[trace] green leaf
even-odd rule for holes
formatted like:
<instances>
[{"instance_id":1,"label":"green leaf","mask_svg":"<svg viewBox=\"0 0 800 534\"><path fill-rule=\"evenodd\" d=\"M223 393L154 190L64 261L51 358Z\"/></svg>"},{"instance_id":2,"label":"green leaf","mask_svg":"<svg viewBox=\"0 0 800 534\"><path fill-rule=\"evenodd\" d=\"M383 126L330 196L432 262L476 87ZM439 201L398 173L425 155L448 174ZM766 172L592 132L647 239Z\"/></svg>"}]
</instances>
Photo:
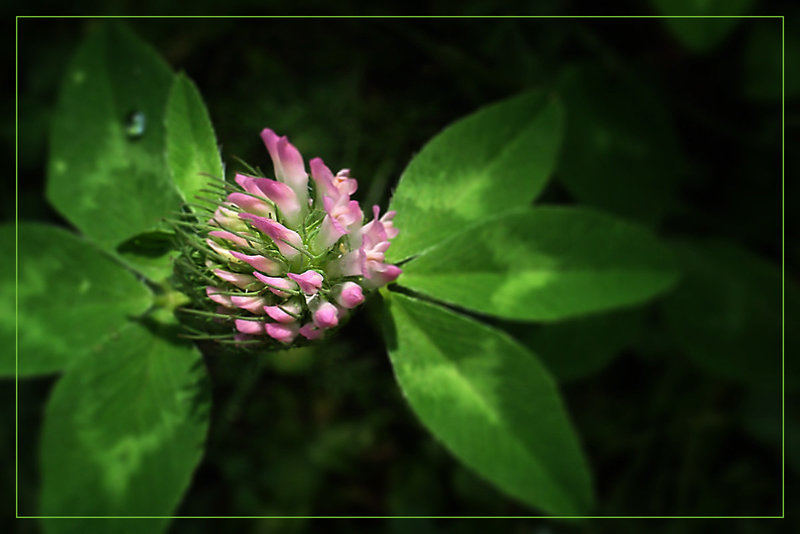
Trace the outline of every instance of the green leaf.
<instances>
[{"instance_id":1,"label":"green leaf","mask_svg":"<svg viewBox=\"0 0 800 534\"><path fill-rule=\"evenodd\" d=\"M130 317L139 315L146 311L152 300L150 292L135 276L88 242L59 227L36 223L19 223L19 342L19 374L23 376L57 372L84 356L127 324ZM4 302L12 303L15 299L14 244L14 225L1 225L0 242L6 255L0 266L1 293ZM16 317L14 307L8 305L0 316L0 340L4 347L14 347ZM13 376L15 372L14 350L5 350L0 365L0 375Z\"/></svg>"},{"instance_id":2,"label":"green leaf","mask_svg":"<svg viewBox=\"0 0 800 534\"><path fill-rule=\"evenodd\" d=\"M592 505L592 491L588 467L554 381L533 354L496 329L434 305L394 293L387 298L389 313L384 321L387 344L397 380L410 405L427 428L463 462L508 494L532 506L551 514L579 514L588 512Z\"/></svg>"},{"instance_id":3,"label":"green leaf","mask_svg":"<svg viewBox=\"0 0 800 534\"><path fill-rule=\"evenodd\" d=\"M211 121L199 91L189 78L181 73L176 76L170 92L166 113L166 135L167 159L172 178L183 199L188 202L196 202L194 198L210 179L202 173L219 178L225 178L215 135Z\"/></svg>"},{"instance_id":4,"label":"green leaf","mask_svg":"<svg viewBox=\"0 0 800 534\"><path fill-rule=\"evenodd\" d=\"M621 351L635 342L641 330L644 315L640 309L635 309L577 318L539 326L526 323L520 323L504 326L517 340L537 355L561 383L578 380L595 374L608 365Z\"/></svg>"},{"instance_id":5,"label":"green leaf","mask_svg":"<svg viewBox=\"0 0 800 534\"><path fill-rule=\"evenodd\" d=\"M181 200L169 178L165 157L164 111L173 76L170 69L151 49L122 26L101 26L83 42L68 67L61 91L58 108L52 122L48 171L47 196L55 208L87 236L109 250L134 235L157 228L162 218L178 208Z\"/></svg>"},{"instance_id":6,"label":"green leaf","mask_svg":"<svg viewBox=\"0 0 800 534\"><path fill-rule=\"evenodd\" d=\"M557 100L540 92L531 92L491 105L451 125L431 140L409 164L402 176L389 207L398 212L394 220L400 231L386 255L395 263L423 251L462 229L467 224L531 203L542 190L553 169L560 144L563 118L563 111Z\"/></svg>"},{"instance_id":7,"label":"green leaf","mask_svg":"<svg viewBox=\"0 0 800 534\"><path fill-rule=\"evenodd\" d=\"M41 440L40 462L42 483L40 501L40 515L106 516L123 515L169 515L175 510L202 455L208 424L208 392L205 369L200 353L191 345L174 341L173 333L153 330L144 325L131 323L122 332L70 368L56 385L47 405ZM44 523L49 532L68 532L72 530L68 521Z\"/></svg>"},{"instance_id":8,"label":"green leaf","mask_svg":"<svg viewBox=\"0 0 800 534\"><path fill-rule=\"evenodd\" d=\"M741 17L736 17L746 13L753 4L753 0L651 0L651 4L661 15L698 16L730 16L730 18L718 18L714 19L700 18L664 18L664 22L675 37L687 48L696 53L707 53L711 51L723 42L741 21Z\"/></svg>"},{"instance_id":9,"label":"green leaf","mask_svg":"<svg viewBox=\"0 0 800 534\"><path fill-rule=\"evenodd\" d=\"M677 276L669 251L645 228L599 212L578 208L547 206L506 214L465 230L438 245L404 265L398 284L446 303L488 314L511 319L550 321L633 305L648 300L670 288Z\"/></svg>"},{"instance_id":10,"label":"green leaf","mask_svg":"<svg viewBox=\"0 0 800 534\"><path fill-rule=\"evenodd\" d=\"M669 115L663 102L647 87L595 66L569 68L561 77L558 86L567 111L564 145L558 165L557 177L577 201L649 224L658 223L674 205L680 176L684 174L685 160Z\"/></svg>"},{"instance_id":11,"label":"green leaf","mask_svg":"<svg viewBox=\"0 0 800 534\"><path fill-rule=\"evenodd\" d=\"M172 274L174 266L173 262L178 253L174 248L175 235L164 231L155 231L136 235L119 245L116 250L116 256L123 263L155 282L161 282Z\"/></svg>"},{"instance_id":12,"label":"green leaf","mask_svg":"<svg viewBox=\"0 0 800 534\"><path fill-rule=\"evenodd\" d=\"M674 292L663 304L666 322L676 342L693 362L706 371L718 376L763 389L781 388L782 321L781 298L781 273L780 269L733 243L720 240L687 240L674 243L674 248L686 275ZM795 309L800 301L800 290L791 280L786 279L786 310ZM797 346L797 333L786 321L786 347ZM787 389L796 389L797 381L787 374Z\"/></svg>"}]
</instances>

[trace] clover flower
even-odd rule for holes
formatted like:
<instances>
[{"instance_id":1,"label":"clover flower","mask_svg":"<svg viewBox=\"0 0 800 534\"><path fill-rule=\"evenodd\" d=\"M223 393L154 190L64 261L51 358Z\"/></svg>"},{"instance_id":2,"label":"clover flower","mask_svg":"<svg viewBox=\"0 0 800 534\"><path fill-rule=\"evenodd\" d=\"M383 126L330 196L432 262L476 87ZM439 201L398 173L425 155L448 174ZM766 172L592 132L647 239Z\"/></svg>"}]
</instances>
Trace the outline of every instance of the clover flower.
<instances>
[{"instance_id":1,"label":"clover flower","mask_svg":"<svg viewBox=\"0 0 800 534\"><path fill-rule=\"evenodd\" d=\"M212 303L213 311L187 310L213 319L215 324L229 327L232 340L236 343L266 341L289 346L320 338L343 323L353 309L364 301L366 294L396 279L402 271L396 266L386 263L384 254L399 231L393 226L393 210L380 217L379 206L373 206L371 219L366 224L359 203L350 197L357 189L357 182L346 168L334 174L319 157L309 161L310 181L300 152L286 139L265 128L260 134L273 161L275 179L246 174L236 174L235 183L212 184L206 193L217 193L211 215L206 223L199 222L192 233L182 224L180 233L186 238L181 271L183 279L194 285L204 284L199 307ZM228 338L224 333L216 337Z\"/></svg>"}]
</instances>

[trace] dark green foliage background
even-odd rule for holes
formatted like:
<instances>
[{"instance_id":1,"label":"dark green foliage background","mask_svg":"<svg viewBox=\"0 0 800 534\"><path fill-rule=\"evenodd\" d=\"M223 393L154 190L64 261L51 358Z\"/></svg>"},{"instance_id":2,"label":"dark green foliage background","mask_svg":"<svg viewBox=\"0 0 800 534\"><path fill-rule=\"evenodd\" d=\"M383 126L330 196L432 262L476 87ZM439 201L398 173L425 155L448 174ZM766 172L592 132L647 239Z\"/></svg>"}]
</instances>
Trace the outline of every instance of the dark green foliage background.
<instances>
[{"instance_id":1,"label":"dark green foliage background","mask_svg":"<svg viewBox=\"0 0 800 534\"><path fill-rule=\"evenodd\" d=\"M235 165L234 156L269 169L268 157L257 134L265 125L289 137L307 158L320 155L333 168L350 167L359 180L361 205L386 204L392 188L412 154L448 123L488 103L530 88L563 89L570 69L583 69L611 78L596 82L600 89L575 107L588 114L570 117L562 162L541 201L591 204L650 224L665 236L729 239L777 267L781 257L780 62L780 20L740 20L725 40L704 54L685 48L659 20L245 20L135 20L128 25L196 83L206 101L227 165ZM177 515L524 515L532 512L499 493L455 461L418 423L397 389L374 315L363 309L340 335L322 346L259 359L206 352L214 404L206 453ZM599 328L577 322L564 356L593 350L593 338L609 330L585 370L557 362L558 334L537 335L542 327L499 322L552 365L592 466L600 515L773 515L781 513L781 481L779 384L759 389L696 365L654 303L633 317L609 315ZM102 20L19 20L19 219L62 223L43 196L48 127L64 65L85 32ZM43 406L54 379L20 380L19 513L35 514L37 479L36 448ZM568 524L519 520L502 528L516 532L706 532L704 523L668 522L644 525L607 522ZM651 154L612 145L606 151L586 150L581 119L594 111L614 139L615 122L653 124L653 138L642 141ZM13 380L0 382L3 397L2 500L8 518L14 497ZM350 531L354 525L341 521L321 525L315 520L254 520L235 524L242 533ZM487 525L453 520L383 521L369 525L382 532L484 532ZM800 259L796 210L786 213L786 277L793 277ZM631 84L641 89L644 103L653 108L654 123L635 117L614 92ZM786 140L796 139L799 118L796 81L787 77ZM787 436L787 494L798 484L797 441ZM215 532L225 527L221 522L174 521L169 532ZM779 532L786 524L742 520L724 528L744 532ZM597 173L589 187L580 187L563 169ZM3 195L2 219L14 220L14 194ZM674 142L661 137L661 119L675 124ZM37 532L37 522L18 522L9 526L22 532ZM797 180L787 179L785 199L797 198ZM641 181L616 176L632 167L641 173ZM786 431L798 430L797 414L788 414ZM797 152L787 150L787 170L796 166ZM786 408L796 407L797 391L787 394ZM787 373L792 373L792 350L787 339ZM771 7L755 6L751 12L775 14ZM787 54L798 51L790 37ZM5 128L6 150L13 140ZM779 288L762 287L774 297ZM703 309L693 310L702 323Z\"/></svg>"}]
</instances>

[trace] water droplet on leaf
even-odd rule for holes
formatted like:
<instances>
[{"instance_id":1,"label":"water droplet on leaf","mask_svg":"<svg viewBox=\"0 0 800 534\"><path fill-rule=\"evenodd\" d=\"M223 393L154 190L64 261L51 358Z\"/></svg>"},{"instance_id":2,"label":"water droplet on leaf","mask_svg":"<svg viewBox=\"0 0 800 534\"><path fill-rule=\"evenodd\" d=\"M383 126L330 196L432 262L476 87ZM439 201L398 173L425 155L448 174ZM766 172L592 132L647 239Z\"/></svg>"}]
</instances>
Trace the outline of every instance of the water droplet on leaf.
<instances>
[{"instance_id":1,"label":"water droplet on leaf","mask_svg":"<svg viewBox=\"0 0 800 534\"><path fill-rule=\"evenodd\" d=\"M128 138L133 140L141 138L145 132L146 126L146 117L144 113L140 111L132 111L127 116L125 120L124 130Z\"/></svg>"}]
</instances>

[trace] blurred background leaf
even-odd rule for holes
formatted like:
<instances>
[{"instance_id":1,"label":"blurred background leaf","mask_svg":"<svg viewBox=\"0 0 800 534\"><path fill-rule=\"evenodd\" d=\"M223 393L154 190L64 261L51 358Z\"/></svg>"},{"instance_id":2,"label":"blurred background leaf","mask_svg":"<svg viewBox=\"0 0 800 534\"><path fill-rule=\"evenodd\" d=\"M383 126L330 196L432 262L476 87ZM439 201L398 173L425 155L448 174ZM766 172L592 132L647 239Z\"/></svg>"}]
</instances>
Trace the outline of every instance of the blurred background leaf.
<instances>
[{"instance_id":1,"label":"blurred background leaf","mask_svg":"<svg viewBox=\"0 0 800 534\"><path fill-rule=\"evenodd\" d=\"M746 15L753 5L754 0L651 0L651 5L662 15L689 16L710 16L722 18L667 18L662 21L682 44L693 52L702 53L707 53L719 46L740 23L740 16Z\"/></svg>"},{"instance_id":2,"label":"blurred background leaf","mask_svg":"<svg viewBox=\"0 0 800 534\"><path fill-rule=\"evenodd\" d=\"M577 201L650 224L657 224L674 208L679 182L686 171L684 157L669 115L663 103L646 84L629 78L623 73L596 64L576 66L563 72L558 84L567 112L564 146L558 166L558 178Z\"/></svg>"},{"instance_id":3,"label":"blurred background leaf","mask_svg":"<svg viewBox=\"0 0 800 534\"><path fill-rule=\"evenodd\" d=\"M664 304L666 323L675 341L692 361L706 371L761 389L779 391L781 380L782 326L781 271L775 266L771 265L731 242L705 240L675 242L674 246L686 274L676 291L665 299ZM786 307L794 310L800 302L800 294L790 279L786 287ZM788 377L786 386L792 389L798 387L794 377ZM794 329L788 328L786 337L798 335Z\"/></svg>"}]
</instances>

